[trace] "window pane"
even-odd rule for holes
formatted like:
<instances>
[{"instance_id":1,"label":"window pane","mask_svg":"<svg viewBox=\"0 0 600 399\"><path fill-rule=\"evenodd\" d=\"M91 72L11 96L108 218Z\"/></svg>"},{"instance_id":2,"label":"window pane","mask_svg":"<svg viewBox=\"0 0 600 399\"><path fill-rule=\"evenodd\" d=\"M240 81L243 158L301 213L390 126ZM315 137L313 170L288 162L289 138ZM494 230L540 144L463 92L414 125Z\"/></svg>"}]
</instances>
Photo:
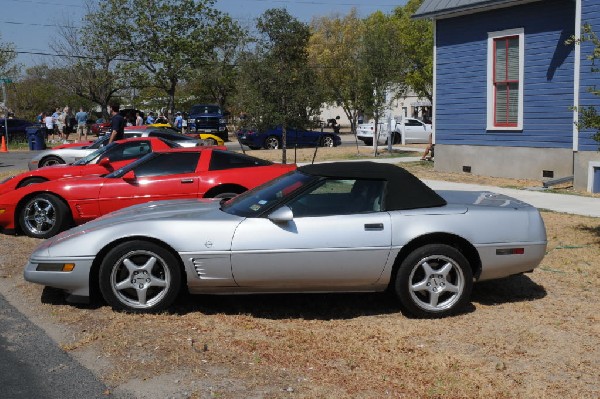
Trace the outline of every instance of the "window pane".
<instances>
[{"instance_id":1,"label":"window pane","mask_svg":"<svg viewBox=\"0 0 600 399\"><path fill-rule=\"evenodd\" d=\"M519 43L518 38L512 38L508 40L508 73L507 71L508 80L519 80Z\"/></svg>"},{"instance_id":2,"label":"window pane","mask_svg":"<svg viewBox=\"0 0 600 399\"><path fill-rule=\"evenodd\" d=\"M504 81L506 78L506 49L504 40L495 40L495 81Z\"/></svg>"},{"instance_id":3,"label":"window pane","mask_svg":"<svg viewBox=\"0 0 600 399\"><path fill-rule=\"evenodd\" d=\"M508 94L508 123L513 124L517 124L518 120L518 109L519 87L519 83L510 83L508 86L509 89Z\"/></svg>"},{"instance_id":4,"label":"window pane","mask_svg":"<svg viewBox=\"0 0 600 399\"><path fill-rule=\"evenodd\" d=\"M496 84L495 113L495 124L502 124L506 123L507 117L506 113L507 113L506 103L507 101L507 88L505 84Z\"/></svg>"}]
</instances>

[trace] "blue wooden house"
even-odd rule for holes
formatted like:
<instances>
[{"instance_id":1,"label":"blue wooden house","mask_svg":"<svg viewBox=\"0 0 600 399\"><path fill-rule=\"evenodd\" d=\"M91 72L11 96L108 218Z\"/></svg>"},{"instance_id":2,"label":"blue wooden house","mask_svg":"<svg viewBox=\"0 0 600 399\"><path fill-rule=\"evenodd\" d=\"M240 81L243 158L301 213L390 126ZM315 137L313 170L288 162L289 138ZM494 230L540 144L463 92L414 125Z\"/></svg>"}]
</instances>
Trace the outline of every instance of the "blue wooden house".
<instances>
[{"instance_id":1,"label":"blue wooden house","mask_svg":"<svg viewBox=\"0 0 600 399\"><path fill-rule=\"evenodd\" d=\"M435 169L443 171L461 171L490 176L550 180L573 176L576 188L600 193L600 144L592 139L593 131L577 129L578 115L575 107L594 106L600 111L600 97L589 93L590 86L600 89L600 72L592 72L592 63L588 58L594 47L589 41L579 45L565 43L570 37L579 37L583 24L589 24L600 36L600 0L425 0L414 17L434 19L434 94L433 115L436 149Z\"/></svg>"}]
</instances>

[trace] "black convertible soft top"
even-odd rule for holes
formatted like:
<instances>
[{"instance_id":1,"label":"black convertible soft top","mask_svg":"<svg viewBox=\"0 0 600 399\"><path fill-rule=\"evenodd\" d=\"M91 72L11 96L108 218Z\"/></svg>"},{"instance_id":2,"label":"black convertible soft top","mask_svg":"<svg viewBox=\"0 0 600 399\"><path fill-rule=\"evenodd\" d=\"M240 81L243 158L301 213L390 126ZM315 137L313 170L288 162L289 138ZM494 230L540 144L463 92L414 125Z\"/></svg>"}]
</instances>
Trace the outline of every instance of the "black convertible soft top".
<instances>
[{"instance_id":1,"label":"black convertible soft top","mask_svg":"<svg viewBox=\"0 0 600 399\"><path fill-rule=\"evenodd\" d=\"M386 181L385 210L400 210L446 206L446 201L414 175L402 168L391 164L363 161L361 162L342 162L315 164L298 167L299 171L311 175L343 179L374 179Z\"/></svg>"}]
</instances>

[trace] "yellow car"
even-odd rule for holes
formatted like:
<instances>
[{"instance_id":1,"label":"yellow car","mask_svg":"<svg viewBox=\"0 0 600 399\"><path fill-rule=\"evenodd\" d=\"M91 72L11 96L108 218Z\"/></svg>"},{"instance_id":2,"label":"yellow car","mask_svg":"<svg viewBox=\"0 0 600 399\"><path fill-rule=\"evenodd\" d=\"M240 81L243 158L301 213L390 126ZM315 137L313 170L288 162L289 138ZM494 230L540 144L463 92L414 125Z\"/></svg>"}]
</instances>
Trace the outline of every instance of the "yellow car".
<instances>
[{"instance_id":1,"label":"yellow car","mask_svg":"<svg viewBox=\"0 0 600 399\"><path fill-rule=\"evenodd\" d=\"M209 145L216 145L221 146L225 145L224 140L217 136L212 134L204 133L187 133L186 136L197 138L201 140L205 140ZM175 131L180 132L174 128L171 124L167 123L155 123L148 126L150 126L171 129Z\"/></svg>"}]
</instances>

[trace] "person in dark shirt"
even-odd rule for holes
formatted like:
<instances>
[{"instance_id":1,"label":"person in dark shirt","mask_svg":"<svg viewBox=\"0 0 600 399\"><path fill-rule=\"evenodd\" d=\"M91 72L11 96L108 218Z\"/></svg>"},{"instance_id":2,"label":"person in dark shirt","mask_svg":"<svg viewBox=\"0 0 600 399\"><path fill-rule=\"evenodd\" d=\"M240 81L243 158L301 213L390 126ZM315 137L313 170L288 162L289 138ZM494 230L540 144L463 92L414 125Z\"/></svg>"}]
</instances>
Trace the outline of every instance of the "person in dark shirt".
<instances>
[{"instance_id":1,"label":"person in dark shirt","mask_svg":"<svg viewBox=\"0 0 600 399\"><path fill-rule=\"evenodd\" d=\"M109 144L114 141L119 140L124 138L124 128L126 123L125 119L119 112L119 104L111 104L111 116L112 114L111 123L111 135L109 140Z\"/></svg>"}]
</instances>

